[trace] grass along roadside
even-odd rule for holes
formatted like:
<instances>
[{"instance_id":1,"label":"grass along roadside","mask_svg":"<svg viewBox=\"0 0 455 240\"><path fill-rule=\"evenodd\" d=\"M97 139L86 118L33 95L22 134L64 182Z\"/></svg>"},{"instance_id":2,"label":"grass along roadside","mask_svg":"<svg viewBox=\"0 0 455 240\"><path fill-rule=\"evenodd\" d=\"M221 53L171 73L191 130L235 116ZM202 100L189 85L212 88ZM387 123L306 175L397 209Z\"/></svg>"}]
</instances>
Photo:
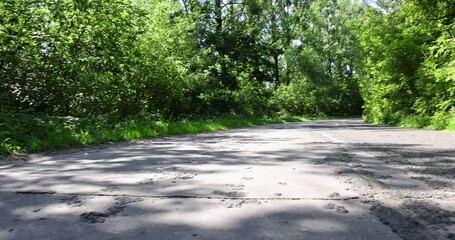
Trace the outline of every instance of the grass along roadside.
<instances>
[{"instance_id":1,"label":"grass along roadside","mask_svg":"<svg viewBox=\"0 0 455 240\"><path fill-rule=\"evenodd\" d=\"M434 130L455 130L455 109L449 112L438 113L431 117L427 116L412 115L406 116L401 119L397 125L401 127L412 128L422 128Z\"/></svg>"},{"instance_id":2,"label":"grass along roadside","mask_svg":"<svg viewBox=\"0 0 455 240\"><path fill-rule=\"evenodd\" d=\"M325 117L280 117L258 118L232 117L197 120L157 121L147 117L143 117L119 121L107 120L103 118L93 119L80 119L72 117L53 117L24 114L8 115L0 112L0 155L6 155L15 152L35 152L53 149L60 149L107 142L129 140L144 138L179 134L211 131L267 124L304 121L312 119L321 119Z\"/></svg>"}]
</instances>

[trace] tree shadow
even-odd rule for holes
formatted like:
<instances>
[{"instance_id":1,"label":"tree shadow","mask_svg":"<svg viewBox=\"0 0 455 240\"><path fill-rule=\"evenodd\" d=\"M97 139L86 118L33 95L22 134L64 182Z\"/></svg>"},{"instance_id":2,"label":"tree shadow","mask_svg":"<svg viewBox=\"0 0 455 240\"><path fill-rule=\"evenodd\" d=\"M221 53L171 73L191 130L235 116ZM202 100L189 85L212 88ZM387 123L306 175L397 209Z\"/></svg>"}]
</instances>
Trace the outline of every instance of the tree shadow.
<instances>
[{"instance_id":1,"label":"tree shadow","mask_svg":"<svg viewBox=\"0 0 455 240\"><path fill-rule=\"evenodd\" d=\"M369 206L375 205L373 212L383 223L387 223L405 239L418 239L426 236L425 231L415 230L414 219L403 214L399 209L387 208L377 203L357 200L314 200L311 191L317 188L321 192L333 190L332 181L340 174L365 176L399 192L416 190L415 181L421 180L410 178L389 182L391 173L406 171L415 175L422 174L434 180L450 182L453 178L453 152L446 150L423 153L419 145L401 144L352 144L343 148L336 144L319 140L310 141L301 137L300 132L334 130L350 127L357 130L374 131L379 128L353 120L333 127L334 121L283 124L208 133L181 135L108 145L52 154L32 164L0 169L1 196L0 207L2 218L0 222L0 239L28 239L35 235L39 239L61 239L61 232L66 232L65 238L111 239L123 238L146 239L350 239L392 239L396 237L387 226L377 223L377 219L369 214ZM342 214L324 207L330 201L349 210L349 214ZM363 157L354 161L353 152L368 152L378 155ZM256 186L270 186L255 195L247 191ZM309 178L286 179L294 171ZM262 175L254 176L261 179L251 179L250 171L260 171ZM142 200L121 202L122 197ZM447 179L436 179L441 170ZM308 185L304 186L285 189L293 184ZM350 192L340 189L339 193L344 196ZM311 182L311 176L317 176L318 182ZM404 225L396 225L395 219L399 219ZM446 189L451 189L453 185L446 185ZM280 189L276 193L270 189ZM357 167L349 164L362 165Z\"/></svg>"},{"instance_id":2,"label":"tree shadow","mask_svg":"<svg viewBox=\"0 0 455 240\"><path fill-rule=\"evenodd\" d=\"M18 196L13 193L1 193L1 205L0 236L4 239L72 239L138 239L327 239L400 239L385 226L380 225L375 218L366 213L369 206L355 201L331 201L337 205L342 205L349 209L349 214L342 214L324 207L325 202L319 201L292 202L286 201L255 201L233 200L193 199L168 199L117 197L115 199L101 196L89 197L80 197L81 206L73 206L68 196L56 195L23 195L18 201Z\"/></svg>"},{"instance_id":3,"label":"tree shadow","mask_svg":"<svg viewBox=\"0 0 455 240\"><path fill-rule=\"evenodd\" d=\"M384 223L389 225L405 239L454 239L455 235L449 228L455 226L455 202L453 198L455 194L455 151L451 149L430 149L420 144L390 144L370 143L366 144L346 143L338 147L338 153L330 155L321 163L340 167L338 173L352 179L359 178L386 192L388 197L400 202L399 206L395 208L388 208L380 204L372 212ZM411 230L413 229L422 230L423 234Z\"/></svg>"}]
</instances>

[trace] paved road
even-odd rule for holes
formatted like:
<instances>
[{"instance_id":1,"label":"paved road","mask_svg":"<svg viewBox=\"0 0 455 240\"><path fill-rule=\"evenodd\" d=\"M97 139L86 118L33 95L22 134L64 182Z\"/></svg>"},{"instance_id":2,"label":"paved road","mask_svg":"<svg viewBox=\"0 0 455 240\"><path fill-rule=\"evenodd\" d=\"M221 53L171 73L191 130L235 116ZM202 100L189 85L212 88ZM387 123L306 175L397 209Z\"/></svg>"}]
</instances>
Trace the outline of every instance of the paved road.
<instances>
[{"instance_id":1,"label":"paved road","mask_svg":"<svg viewBox=\"0 0 455 240\"><path fill-rule=\"evenodd\" d=\"M106 145L62 152L33 158L29 163L15 166L4 165L0 170L0 239L178 239L455 239L455 132L441 132L392 128L365 124L358 118L272 125L200 134L193 134Z\"/></svg>"}]
</instances>

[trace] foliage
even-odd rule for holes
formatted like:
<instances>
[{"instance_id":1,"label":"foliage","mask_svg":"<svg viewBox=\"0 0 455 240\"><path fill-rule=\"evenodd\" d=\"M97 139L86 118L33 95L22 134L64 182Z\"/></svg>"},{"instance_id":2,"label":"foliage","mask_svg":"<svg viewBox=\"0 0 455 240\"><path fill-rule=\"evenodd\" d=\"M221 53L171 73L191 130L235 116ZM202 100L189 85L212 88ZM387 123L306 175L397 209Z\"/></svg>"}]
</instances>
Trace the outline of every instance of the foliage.
<instances>
[{"instance_id":1,"label":"foliage","mask_svg":"<svg viewBox=\"0 0 455 240\"><path fill-rule=\"evenodd\" d=\"M209 118L204 120L190 119L184 119L176 121L157 120L155 116L146 115L131 117L121 120L116 117L111 115L100 116L93 118L48 117L44 115L39 115L24 112L16 114L0 114L0 120L6 124L3 129L8 130L0 132L0 154L15 152L22 150L32 152L53 149L82 146L88 144L103 143L111 141L130 140L141 138L187 133L211 131L264 124L289 122L292 121L303 121L309 119L304 117L279 117L262 118L240 117Z\"/></svg>"},{"instance_id":2,"label":"foliage","mask_svg":"<svg viewBox=\"0 0 455 240\"><path fill-rule=\"evenodd\" d=\"M397 123L441 129L453 125L452 111L455 107L455 14L454 1L402 0L359 1L343 0L181 0L177 1L157 0L115 0L83 1L69 0L47 1L23 0L5 0L0 3L0 145L3 152L38 149L42 146L57 147L101 141L105 139L126 139L153 135L153 128L148 128L123 134L121 130L108 138L90 128L97 126L115 129L134 129L148 124L128 121L146 116L147 121L174 121L229 116L259 116L320 114L325 115L358 115L362 110L366 121L381 123Z\"/></svg>"},{"instance_id":3,"label":"foliage","mask_svg":"<svg viewBox=\"0 0 455 240\"><path fill-rule=\"evenodd\" d=\"M359 114L361 109L362 101L359 91L357 73L360 69L360 64L357 60L361 52L354 21L360 13L360 8L357 4L342 0L313 1L304 13L305 21L298 28L298 37L293 46L287 49L285 56L289 66L288 81L292 83L288 86L284 86L276 93L287 99L283 105L287 108L293 108L292 112L300 114L307 111L332 115L344 115Z\"/></svg>"},{"instance_id":4,"label":"foliage","mask_svg":"<svg viewBox=\"0 0 455 240\"><path fill-rule=\"evenodd\" d=\"M354 38L346 24L349 14L342 13L350 8L349 1L321 0L313 2L307 1L264 1L260 0L230 1L213 0L205 1L126 0L106 1L83 1L65 0L45 2L27 0L9 1L0 3L0 89L3 93L0 98L0 111L17 111L30 109L34 112L50 115L83 117L110 114L126 117L142 113L150 113L166 119L197 115L202 116L213 116L227 114L246 114L255 115L272 114L268 107L269 100L275 89L284 88L292 81L300 82L307 74L310 82L325 81L324 85L330 87L320 100L337 106L319 109L327 114L360 110L357 83L352 75L354 67L346 60L353 57L351 49L357 49L351 42ZM315 77L310 74L316 72L312 66L305 66L305 61L313 56L303 49L296 48L293 43L299 40L308 39L308 44L322 67ZM334 31L317 31L340 22ZM329 73L333 64L338 66L333 74ZM313 27L307 31L302 27L314 23ZM332 9L321 15L317 12L323 9ZM297 55L304 60L300 61L290 55Z\"/></svg>"},{"instance_id":5,"label":"foliage","mask_svg":"<svg viewBox=\"0 0 455 240\"><path fill-rule=\"evenodd\" d=\"M361 40L364 51L365 64L362 72L361 83L362 94L365 101L364 110L364 115L367 121L382 123L396 123L400 122L419 127L429 126L436 129L444 129L447 125L447 117L455 106L455 47L454 29L455 12L453 7L448 7L455 4L453 0L433 2L422 0L408 0L406 1L380 1L377 7L366 7L366 14L362 15Z\"/></svg>"}]
</instances>

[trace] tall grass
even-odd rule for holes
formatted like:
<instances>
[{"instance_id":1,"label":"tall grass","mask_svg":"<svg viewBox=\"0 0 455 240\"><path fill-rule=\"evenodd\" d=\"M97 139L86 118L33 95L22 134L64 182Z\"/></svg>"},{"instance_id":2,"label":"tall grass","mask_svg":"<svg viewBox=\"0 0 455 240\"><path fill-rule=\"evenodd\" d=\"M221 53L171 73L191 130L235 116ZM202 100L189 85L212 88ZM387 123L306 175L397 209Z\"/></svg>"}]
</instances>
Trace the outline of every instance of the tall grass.
<instances>
[{"instance_id":1,"label":"tall grass","mask_svg":"<svg viewBox=\"0 0 455 240\"><path fill-rule=\"evenodd\" d=\"M12 114L0 113L0 154L7 154L13 152L34 152L52 149L58 149L114 141L119 141L161 136L188 133L203 132L258 125L276 123L303 121L311 119L307 117L277 117L261 118L239 117L230 117L196 120L177 120L173 121L157 120L149 116L144 116L120 120L109 116L87 119L83 119L71 117L53 117L23 113L16 113Z\"/></svg>"}]
</instances>

